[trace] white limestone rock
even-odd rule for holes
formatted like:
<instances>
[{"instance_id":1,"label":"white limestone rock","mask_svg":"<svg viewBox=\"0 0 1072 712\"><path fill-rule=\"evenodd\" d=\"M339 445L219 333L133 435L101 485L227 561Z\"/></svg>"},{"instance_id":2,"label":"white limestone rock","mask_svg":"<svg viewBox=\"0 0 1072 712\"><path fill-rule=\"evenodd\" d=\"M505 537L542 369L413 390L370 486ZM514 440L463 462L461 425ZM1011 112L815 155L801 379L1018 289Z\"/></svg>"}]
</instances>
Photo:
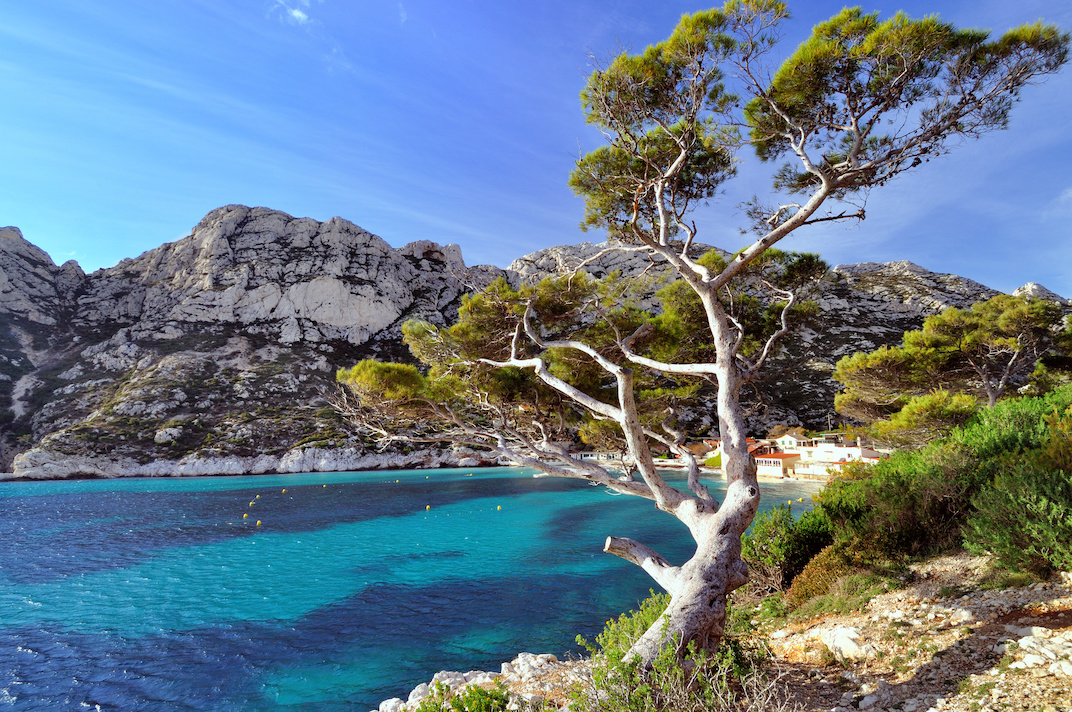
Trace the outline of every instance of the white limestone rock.
<instances>
[{"instance_id":1,"label":"white limestone rock","mask_svg":"<svg viewBox=\"0 0 1072 712\"><path fill-rule=\"evenodd\" d=\"M405 702L399 698L392 698L381 702L379 708L379 712L401 712L405 707Z\"/></svg>"},{"instance_id":2,"label":"white limestone rock","mask_svg":"<svg viewBox=\"0 0 1072 712\"><path fill-rule=\"evenodd\" d=\"M57 267L47 253L25 240L20 230L15 227L1 227L0 232L0 314L8 314L41 324L52 326L58 323L57 316L64 310L65 302L81 283L85 275L75 262L67 262L61 267Z\"/></svg>"},{"instance_id":3,"label":"white limestone rock","mask_svg":"<svg viewBox=\"0 0 1072 712\"><path fill-rule=\"evenodd\" d=\"M154 437L154 442L161 444L165 444L173 442L182 435L182 428L174 427L170 428L167 428L157 431Z\"/></svg>"},{"instance_id":4,"label":"white limestone rock","mask_svg":"<svg viewBox=\"0 0 1072 712\"><path fill-rule=\"evenodd\" d=\"M415 450L407 454L368 452L352 446L340 448L294 448L283 455L211 456L194 453L177 460L163 459L141 462L130 456L119 456L115 452L103 454L70 455L62 451L69 448L70 442L60 433L45 439L36 447L15 456L11 473L0 473L0 480L13 478L34 479L61 479L73 477L98 477L105 478L128 477L234 475L277 473L356 471L363 470L457 467L459 463L450 451L428 450ZM490 458L478 462L483 466L497 464Z\"/></svg>"},{"instance_id":5,"label":"white limestone rock","mask_svg":"<svg viewBox=\"0 0 1072 712\"><path fill-rule=\"evenodd\" d=\"M1029 282L1013 291L1013 295L1056 302L1063 306L1068 306L1072 305L1072 301L1064 298L1043 286L1034 282Z\"/></svg>"},{"instance_id":6,"label":"white limestone rock","mask_svg":"<svg viewBox=\"0 0 1072 712\"><path fill-rule=\"evenodd\" d=\"M860 662L875 656L877 652L873 646L864 642L860 629L844 626L838 626L822 634L821 641L827 646L838 661L843 663L850 662Z\"/></svg>"},{"instance_id":7,"label":"white limestone rock","mask_svg":"<svg viewBox=\"0 0 1072 712\"><path fill-rule=\"evenodd\" d=\"M429 695L430 691L430 686L426 683L421 683L412 690L409 695L406 703L410 705L415 705Z\"/></svg>"}]
</instances>

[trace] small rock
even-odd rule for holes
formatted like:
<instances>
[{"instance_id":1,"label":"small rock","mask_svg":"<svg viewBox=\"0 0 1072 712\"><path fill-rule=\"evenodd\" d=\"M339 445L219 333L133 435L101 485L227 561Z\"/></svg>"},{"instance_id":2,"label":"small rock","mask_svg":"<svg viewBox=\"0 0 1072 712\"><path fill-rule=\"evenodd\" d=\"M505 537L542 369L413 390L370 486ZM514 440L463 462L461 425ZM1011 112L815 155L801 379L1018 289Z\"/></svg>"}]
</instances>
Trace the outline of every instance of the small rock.
<instances>
[{"instance_id":1,"label":"small rock","mask_svg":"<svg viewBox=\"0 0 1072 712\"><path fill-rule=\"evenodd\" d=\"M967 609L959 609L950 616L950 621L956 623L969 622L975 619L975 617L971 610Z\"/></svg>"},{"instance_id":2,"label":"small rock","mask_svg":"<svg viewBox=\"0 0 1072 712\"><path fill-rule=\"evenodd\" d=\"M158 444L165 444L170 443L182 436L183 432L182 428L175 427L158 430L154 437L154 442Z\"/></svg>"},{"instance_id":3,"label":"small rock","mask_svg":"<svg viewBox=\"0 0 1072 712\"><path fill-rule=\"evenodd\" d=\"M440 671L433 676L432 681L435 682L440 682L449 687L453 688L465 683L466 682L464 674L458 672L444 671Z\"/></svg>"},{"instance_id":4,"label":"small rock","mask_svg":"<svg viewBox=\"0 0 1072 712\"><path fill-rule=\"evenodd\" d=\"M426 683L421 683L410 692L408 699L408 703L416 703L428 696L430 689L429 685Z\"/></svg>"},{"instance_id":5,"label":"small rock","mask_svg":"<svg viewBox=\"0 0 1072 712\"><path fill-rule=\"evenodd\" d=\"M830 650L839 662L859 662L874 656L876 652L875 648L869 644L863 643L862 635L859 629L850 627L837 626L822 636L822 641Z\"/></svg>"},{"instance_id":6,"label":"small rock","mask_svg":"<svg viewBox=\"0 0 1072 712\"><path fill-rule=\"evenodd\" d=\"M404 708L404 702L399 698L392 698L381 702L379 708L379 712L401 712Z\"/></svg>"}]
</instances>

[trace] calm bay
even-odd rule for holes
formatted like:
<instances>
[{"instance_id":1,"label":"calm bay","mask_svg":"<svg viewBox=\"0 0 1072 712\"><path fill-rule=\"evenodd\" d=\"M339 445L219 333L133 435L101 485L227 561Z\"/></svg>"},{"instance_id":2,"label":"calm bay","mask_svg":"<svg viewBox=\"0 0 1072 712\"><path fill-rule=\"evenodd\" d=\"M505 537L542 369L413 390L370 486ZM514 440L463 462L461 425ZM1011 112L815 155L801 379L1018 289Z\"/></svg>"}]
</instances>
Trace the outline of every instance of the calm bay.
<instances>
[{"instance_id":1,"label":"calm bay","mask_svg":"<svg viewBox=\"0 0 1072 712\"><path fill-rule=\"evenodd\" d=\"M601 551L606 535L631 537L649 544L675 562L688 558L692 542L681 524L638 498L615 496L581 482L540 478L513 467L470 470L425 470L228 477L22 482L0 484L0 709L236 712L370 710L387 697L401 695L439 670L494 669L520 651L571 653L576 634L594 635L609 617L634 607L655 585L641 570ZM764 509L792 499L795 514L808 509L819 486L809 481L762 482Z\"/></svg>"}]
</instances>

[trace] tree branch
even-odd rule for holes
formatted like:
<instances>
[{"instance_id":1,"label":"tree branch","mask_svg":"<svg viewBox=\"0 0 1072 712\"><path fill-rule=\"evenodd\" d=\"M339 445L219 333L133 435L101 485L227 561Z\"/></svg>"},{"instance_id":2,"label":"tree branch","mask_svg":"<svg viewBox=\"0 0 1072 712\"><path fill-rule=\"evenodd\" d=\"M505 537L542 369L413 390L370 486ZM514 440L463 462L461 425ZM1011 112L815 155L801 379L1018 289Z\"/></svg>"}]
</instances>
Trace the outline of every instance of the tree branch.
<instances>
[{"instance_id":1,"label":"tree branch","mask_svg":"<svg viewBox=\"0 0 1072 712\"><path fill-rule=\"evenodd\" d=\"M667 592L673 594L677 592L680 583L681 569L670 564L664 557L645 545L628 538L608 537L605 543L604 551L624 559L640 567L647 573Z\"/></svg>"}]
</instances>

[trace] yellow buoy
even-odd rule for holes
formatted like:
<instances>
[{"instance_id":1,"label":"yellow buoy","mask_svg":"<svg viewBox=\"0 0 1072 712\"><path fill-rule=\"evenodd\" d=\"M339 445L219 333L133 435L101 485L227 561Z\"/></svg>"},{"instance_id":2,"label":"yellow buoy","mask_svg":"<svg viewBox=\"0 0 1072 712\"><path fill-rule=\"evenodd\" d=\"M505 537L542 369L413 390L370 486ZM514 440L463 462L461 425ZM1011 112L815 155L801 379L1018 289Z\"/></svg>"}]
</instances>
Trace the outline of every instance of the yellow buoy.
<instances>
[{"instance_id":1,"label":"yellow buoy","mask_svg":"<svg viewBox=\"0 0 1072 712\"><path fill-rule=\"evenodd\" d=\"M252 500L249 504L250 507L252 507L254 503Z\"/></svg>"},{"instance_id":2,"label":"yellow buoy","mask_svg":"<svg viewBox=\"0 0 1072 712\"><path fill-rule=\"evenodd\" d=\"M396 483L398 483L401 481L397 479L396 478Z\"/></svg>"},{"instance_id":3,"label":"yellow buoy","mask_svg":"<svg viewBox=\"0 0 1072 712\"><path fill-rule=\"evenodd\" d=\"M802 497L798 499L798 502L804 502L804 498Z\"/></svg>"},{"instance_id":4,"label":"yellow buoy","mask_svg":"<svg viewBox=\"0 0 1072 712\"><path fill-rule=\"evenodd\" d=\"M326 484L324 484L323 487L326 488Z\"/></svg>"},{"instance_id":5,"label":"yellow buoy","mask_svg":"<svg viewBox=\"0 0 1072 712\"><path fill-rule=\"evenodd\" d=\"M426 505L426 510L430 510L430 505Z\"/></svg>"},{"instance_id":6,"label":"yellow buoy","mask_svg":"<svg viewBox=\"0 0 1072 712\"><path fill-rule=\"evenodd\" d=\"M243 514L243 519L247 519L248 518L248 514Z\"/></svg>"},{"instance_id":7,"label":"yellow buoy","mask_svg":"<svg viewBox=\"0 0 1072 712\"><path fill-rule=\"evenodd\" d=\"M787 503L787 504L791 506L792 504L792 500L788 500Z\"/></svg>"},{"instance_id":8,"label":"yellow buoy","mask_svg":"<svg viewBox=\"0 0 1072 712\"><path fill-rule=\"evenodd\" d=\"M260 498L260 497L259 493L257 496L256 494L256 498Z\"/></svg>"},{"instance_id":9,"label":"yellow buoy","mask_svg":"<svg viewBox=\"0 0 1072 712\"><path fill-rule=\"evenodd\" d=\"M497 506L497 510L501 510L502 509L501 505L499 506Z\"/></svg>"},{"instance_id":10,"label":"yellow buoy","mask_svg":"<svg viewBox=\"0 0 1072 712\"><path fill-rule=\"evenodd\" d=\"M282 489L282 493L285 493L287 491L284 487L284 489Z\"/></svg>"},{"instance_id":11,"label":"yellow buoy","mask_svg":"<svg viewBox=\"0 0 1072 712\"><path fill-rule=\"evenodd\" d=\"M261 520L257 520L256 525L256 526L260 526L261 524Z\"/></svg>"}]
</instances>

